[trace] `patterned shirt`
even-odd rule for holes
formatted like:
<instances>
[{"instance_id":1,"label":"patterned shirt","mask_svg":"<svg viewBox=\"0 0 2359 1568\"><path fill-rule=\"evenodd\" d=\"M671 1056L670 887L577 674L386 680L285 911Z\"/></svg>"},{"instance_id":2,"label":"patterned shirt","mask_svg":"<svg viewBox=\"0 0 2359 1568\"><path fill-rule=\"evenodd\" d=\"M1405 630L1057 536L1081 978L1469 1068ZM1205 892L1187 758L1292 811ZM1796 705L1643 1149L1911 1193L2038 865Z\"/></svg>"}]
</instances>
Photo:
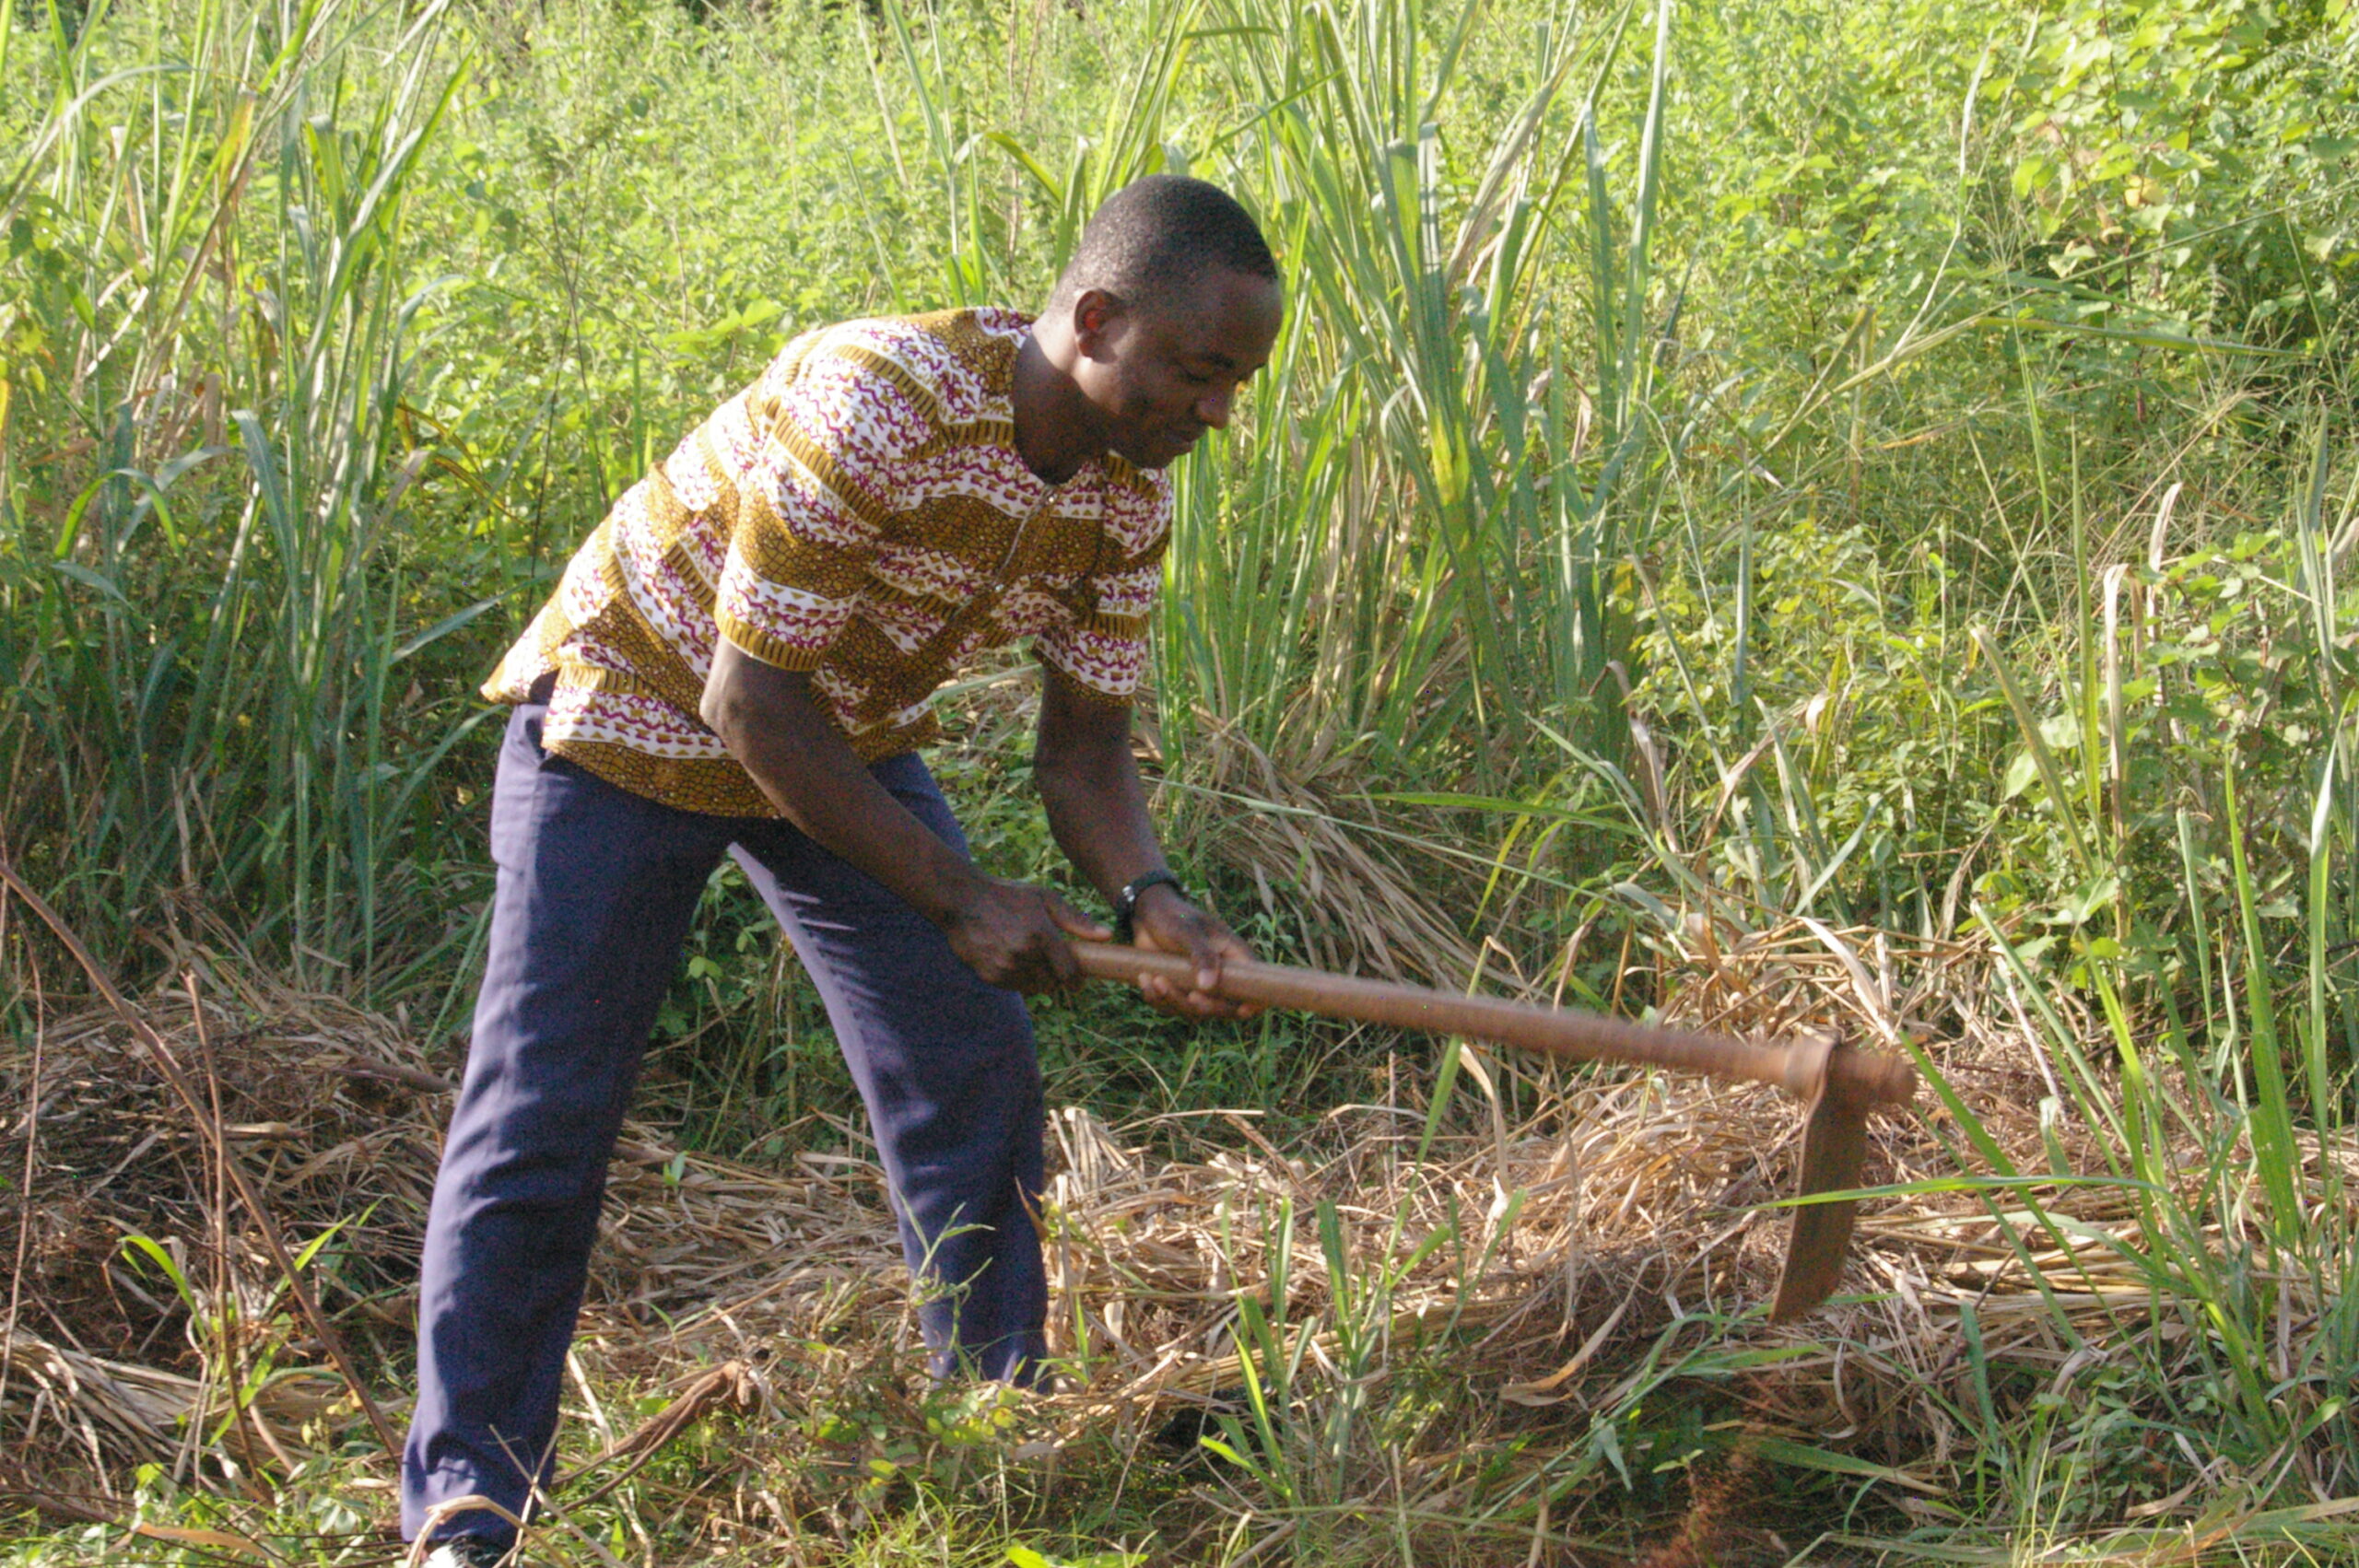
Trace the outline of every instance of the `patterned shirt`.
<instances>
[{"instance_id":1,"label":"patterned shirt","mask_svg":"<svg viewBox=\"0 0 2359 1568\"><path fill-rule=\"evenodd\" d=\"M810 672L815 696L863 762L910 750L934 738L929 695L969 655L1027 637L1050 675L1103 702L1128 703L1144 665L1144 624L1156 591L1172 506L1168 478L1106 453L1054 486L1027 469L1015 446L1010 392L1027 316L989 309L848 322L805 333L625 495L571 559L558 588L483 689L492 701L522 702L542 675L554 673L543 744L625 790L688 811L772 817L776 811L698 714L717 638L779 669Z\"/></svg>"}]
</instances>

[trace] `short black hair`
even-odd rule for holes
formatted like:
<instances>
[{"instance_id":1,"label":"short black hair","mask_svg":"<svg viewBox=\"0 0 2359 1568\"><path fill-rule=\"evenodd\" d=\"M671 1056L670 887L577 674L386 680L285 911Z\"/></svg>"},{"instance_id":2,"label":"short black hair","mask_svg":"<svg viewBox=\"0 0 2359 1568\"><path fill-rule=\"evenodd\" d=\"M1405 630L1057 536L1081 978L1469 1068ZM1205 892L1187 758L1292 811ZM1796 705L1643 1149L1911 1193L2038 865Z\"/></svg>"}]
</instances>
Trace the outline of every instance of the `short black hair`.
<instances>
[{"instance_id":1,"label":"short black hair","mask_svg":"<svg viewBox=\"0 0 2359 1568\"><path fill-rule=\"evenodd\" d=\"M1204 273L1218 268L1278 282L1277 264L1254 218L1229 193L1206 181L1179 175L1154 175L1136 180L1108 197L1087 221L1074 254L1055 286L1049 304L1055 309L1092 287L1133 302L1177 291Z\"/></svg>"}]
</instances>

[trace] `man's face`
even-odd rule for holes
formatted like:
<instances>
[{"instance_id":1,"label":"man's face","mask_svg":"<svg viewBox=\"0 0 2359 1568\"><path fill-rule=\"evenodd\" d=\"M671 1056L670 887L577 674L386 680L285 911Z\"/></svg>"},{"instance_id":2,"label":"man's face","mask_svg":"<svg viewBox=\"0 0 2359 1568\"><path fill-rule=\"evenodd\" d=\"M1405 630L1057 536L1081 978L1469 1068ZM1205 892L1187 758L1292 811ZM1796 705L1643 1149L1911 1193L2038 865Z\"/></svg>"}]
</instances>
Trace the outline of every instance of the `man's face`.
<instances>
[{"instance_id":1,"label":"man's face","mask_svg":"<svg viewBox=\"0 0 2359 1568\"><path fill-rule=\"evenodd\" d=\"M1283 294L1276 282L1217 267L1172 298L1133 302L1088 290L1074 305L1081 358L1074 378L1103 420L1107 446L1136 466L1158 470L1188 452L1207 428L1226 427L1238 390L1270 357L1283 317Z\"/></svg>"}]
</instances>

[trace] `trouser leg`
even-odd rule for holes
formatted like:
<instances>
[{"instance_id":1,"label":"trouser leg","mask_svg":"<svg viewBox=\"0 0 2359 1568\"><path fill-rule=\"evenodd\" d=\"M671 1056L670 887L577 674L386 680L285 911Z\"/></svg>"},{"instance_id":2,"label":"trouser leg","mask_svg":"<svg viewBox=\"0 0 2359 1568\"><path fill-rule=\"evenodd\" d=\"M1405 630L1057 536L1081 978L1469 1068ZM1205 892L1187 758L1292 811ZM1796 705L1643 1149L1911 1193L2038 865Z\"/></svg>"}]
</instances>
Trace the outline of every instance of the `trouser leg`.
<instances>
[{"instance_id":1,"label":"trouser leg","mask_svg":"<svg viewBox=\"0 0 2359 1568\"><path fill-rule=\"evenodd\" d=\"M963 1368L986 1377L1027 1382L1039 1375L1046 1305L1045 1276L1036 1221L1042 1185L1043 1110L1040 1081L1029 1016L1016 993L986 985L952 953L943 933L904 900L785 825L768 825L741 838L735 851L814 977L871 1119L913 1277L921 1281L920 1317L937 1376ZM879 763L872 772L935 834L964 853L967 841L922 762L911 754Z\"/></svg>"},{"instance_id":2,"label":"trouser leg","mask_svg":"<svg viewBox=\"0 0 2359 1568\"><path fill-rule=\"evenodd\" d=\"M625 792L540 749L540 708L525 705L511 717L495 782L491 842L498 872L487 963L464 1083L446 1140L425 1238L420 1283L417 1400L403 1463L403 1531L414 1539L434 1504L477 1492L521 1515L550 1457L565 1359L576 1324L610 1155L650 1032L699 895L736 825L663 807ZM511 1534L496 1515L475 1513L453 1518L437 1533Z\"/></svg>"}]
</instances>

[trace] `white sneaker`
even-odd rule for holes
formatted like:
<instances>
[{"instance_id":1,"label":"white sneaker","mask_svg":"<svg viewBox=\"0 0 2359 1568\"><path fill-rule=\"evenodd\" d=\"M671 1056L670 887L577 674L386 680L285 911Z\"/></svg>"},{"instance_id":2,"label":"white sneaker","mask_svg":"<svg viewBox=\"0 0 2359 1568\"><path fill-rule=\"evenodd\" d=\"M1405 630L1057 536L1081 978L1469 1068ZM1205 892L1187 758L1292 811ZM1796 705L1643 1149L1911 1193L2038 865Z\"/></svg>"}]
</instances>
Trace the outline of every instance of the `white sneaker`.
<instances>
[{"instance_id":1,"label":"white sneaker","mask_svg":"<svg viewBox=\"0 0 2359 1568\"><path fill-rule=\"evenodd\" d=\"M437 1544L424 1562L423 1568L498 1568L510 1560L511 1548L479 1535L464 1535L446 1539Z\"/></svg>"}]
</instances>

